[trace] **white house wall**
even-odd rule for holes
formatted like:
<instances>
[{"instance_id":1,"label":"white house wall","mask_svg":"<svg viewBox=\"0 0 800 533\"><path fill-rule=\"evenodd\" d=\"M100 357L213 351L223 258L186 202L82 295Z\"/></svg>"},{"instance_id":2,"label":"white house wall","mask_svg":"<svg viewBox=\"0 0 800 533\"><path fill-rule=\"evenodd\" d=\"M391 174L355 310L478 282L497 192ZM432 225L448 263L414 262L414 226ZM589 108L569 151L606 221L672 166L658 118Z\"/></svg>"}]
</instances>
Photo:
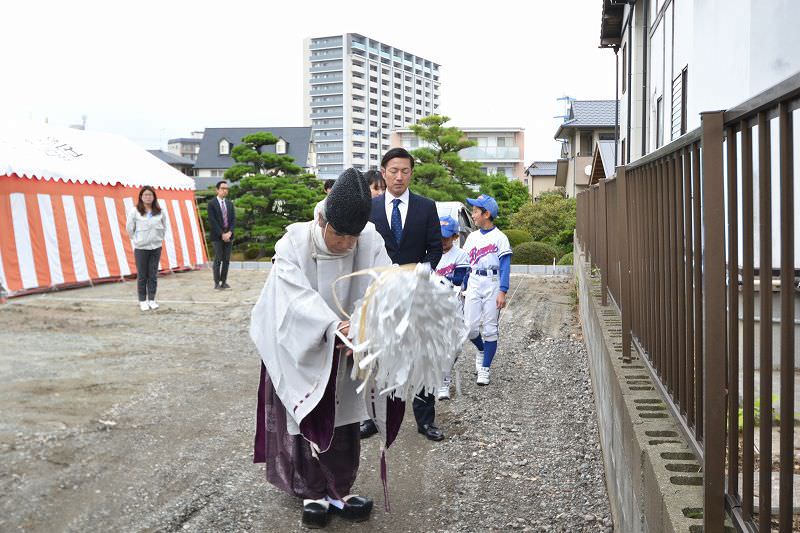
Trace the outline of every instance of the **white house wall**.
<instances>
[{"instance_id":1,"label":"white house wall","mask_svg":"<svg viewBox=\"0 0 800 533\"><path fill-rule=\"evenodd\" d=\"M694 68L690 67L689 84L693 97L690 103L690 128L700 126L698 112L732 107L765 90L800 70L800 33L796 27L800 16L800 3L795 0L694 0Z\"/></svg>"}]
</instances>

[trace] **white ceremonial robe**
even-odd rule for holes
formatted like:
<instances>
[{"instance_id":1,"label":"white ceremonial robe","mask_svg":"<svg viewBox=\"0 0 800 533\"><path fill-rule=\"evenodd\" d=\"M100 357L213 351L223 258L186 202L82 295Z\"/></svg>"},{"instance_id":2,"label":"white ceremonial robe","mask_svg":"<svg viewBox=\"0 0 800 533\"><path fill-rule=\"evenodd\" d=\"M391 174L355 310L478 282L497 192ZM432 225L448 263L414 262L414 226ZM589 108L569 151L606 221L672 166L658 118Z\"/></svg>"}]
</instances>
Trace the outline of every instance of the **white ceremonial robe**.
<instances>
[{"instance_id":1,"label":"white ceremonial robe","mask_svg":"<svg viewBox=\"0 0 800 533\"><path fill-rule=\"evenodd\" d=\"M289 225L286 234L276 243L273 267L251 315L250 335L264 363L275 390L287 412L287 429L290 434L298 434L300 423L322 399L330 376L336 339L335 332L340 322L349 319L339 311L333 296L333 282L343 276L360 270L391 265L391 261L385 250L384 242L372 223L368 223L362 232L352 253L342 257L319 256L311 235L314 221ZM335 427L358 422L367 418L363 397L355 392L359 383L350 379L351 357L339 355L336 389ZM347 313L352 313L355 302L363 296L372 279L368 274L345 279L337 283L335 288L341 305Z\"/></svg>"}]
</instances>

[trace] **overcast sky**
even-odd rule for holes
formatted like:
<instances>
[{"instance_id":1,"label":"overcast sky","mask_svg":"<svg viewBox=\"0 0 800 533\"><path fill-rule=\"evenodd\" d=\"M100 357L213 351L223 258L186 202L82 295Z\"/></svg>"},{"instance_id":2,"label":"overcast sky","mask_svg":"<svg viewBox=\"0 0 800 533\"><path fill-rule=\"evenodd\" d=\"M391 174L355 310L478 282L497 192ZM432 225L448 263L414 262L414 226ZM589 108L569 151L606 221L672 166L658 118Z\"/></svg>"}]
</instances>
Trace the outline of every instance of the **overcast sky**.
<instances>
[{"instance_id":1,"label":"overcast sky","mask_svg":"<svg viewBox=\"0 0 800 533\"><path fill-rule=\"evenodd\" d=\"M537 0L360 2L336 0L252 1L220 0L216 1L46 2L5 2L0 12L3 22L4 45L0 91L0 118L29 119L60 125L78 124L85 113L88 129L120 133L146 148L166 148L166 140L208 127L233 126L302 126L302 45L304 37L357 32L441 64L441 111L460 126L520 126L526 129L525 162L557 159L560 145L552 139L564 109L557 99L565 94L578 99L614 99L614 53L598 49L602 0Z\"/></svg>"}]
</instances>

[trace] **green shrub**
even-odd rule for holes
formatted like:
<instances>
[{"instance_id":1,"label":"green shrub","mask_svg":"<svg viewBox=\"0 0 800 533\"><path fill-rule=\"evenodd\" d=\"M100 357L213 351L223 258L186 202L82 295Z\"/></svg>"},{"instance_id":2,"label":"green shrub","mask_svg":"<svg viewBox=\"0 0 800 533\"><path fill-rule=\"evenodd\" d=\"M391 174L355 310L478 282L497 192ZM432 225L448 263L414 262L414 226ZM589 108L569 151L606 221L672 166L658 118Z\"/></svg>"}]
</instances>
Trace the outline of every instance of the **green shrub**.
<instances>
[{"instance_id":1,"label":"green shrub","mask_svg":"<svg viewBox=\"0 0 800 533\"><path fill-rule=\"evenodd\" d=\"M557 264L560 265L573 265L574 261L574 259L573 252L569 252L561 257L558 262Z\"/></svg>"},{"instance_id":2,"label":"green shrub","mask_svg":"<svg viewBox=\"0 0 800 533\"><path fill-rule=\"evenodd\" d=\"M263 254L261 247L255 244L249 244L245 249L243 253L244 260L251 261L257 259Z\"/></svg>"},{"instance_id":3,"label":"green shrub","mask_svg":"<svg viewBox=\"0 0 800 533\"><path fill-rule=\"evenodd\" d=\"M522 230L516 229L509 229L504 231L509 240L512 249L523 242L527 242L532 241L532 237L526 232Z\"/></svg>"},{"instance_id":4,"label":"green shrub","mask_svg":"<svg viewBox=\"0 0 800 533\"><path fill-rule=\"evenodd\" d=\"M520 244L513 248L513 262L516 264L552 264L554 259L562 256L557 247L543 242L529 241Z\"/></svg>"}]
</instances>

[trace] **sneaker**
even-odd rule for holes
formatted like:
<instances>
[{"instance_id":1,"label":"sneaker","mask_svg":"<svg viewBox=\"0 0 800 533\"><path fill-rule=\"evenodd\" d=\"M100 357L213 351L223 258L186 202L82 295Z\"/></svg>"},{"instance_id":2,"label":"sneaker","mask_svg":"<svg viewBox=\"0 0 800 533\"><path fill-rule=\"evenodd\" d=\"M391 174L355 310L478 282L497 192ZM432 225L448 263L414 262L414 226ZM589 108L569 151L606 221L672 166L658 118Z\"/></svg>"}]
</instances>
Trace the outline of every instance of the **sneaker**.
<instances>
[{"instance_id":1,"label":"sneaker","mask_svg":"<svg viewBox=\"0 0 800 533\"><path fill-rule=\"evenodd\" d=\"M140 301L139 304L140 310L143 311L148 311L150 308L147 302L148 301Z\"/></svg>"},{"instance_id":2,"label":"sneaker","mask_svg":"<svg viewBox=\"0 0 800 533\"><path fill-rule=\"evenodd\" d=\"M446 383L441 386L438 391L437 398L439 400L449 400L450 398L450 387L449 383Z\"/></svg>"},{"instance_id":3,"label":"sneaker","mask_svg":"<svg viewBox=\"0 0 800 533\"><path fill-rule=\"evenodd\" d=\"M149 308L152 310L158 309L159 308L159 304L154 300L149 300L151 301L148 301Z\"/></svg>"},{"instance_id":4,"label":"sneaker","mask_svg":"<svg viewBox=\"0 0 800 533\"><path fill-rule=\"evenodd\" d=\"M488 385L490 382L490 367L481 367L478 371L478 375L476 381L477 385Z\"/></svg>"},{"instance_id":5,"label":"sneaker","mask_svg":"<svg viewBox=\"0 0 800 533\"><path fill-rule=\"evenodd\" d=\"M478 373L480 369L481 369L483 365L484 353L482 352L477 352L475 358L475 372Z\"/></svg>"}]
</instances>

